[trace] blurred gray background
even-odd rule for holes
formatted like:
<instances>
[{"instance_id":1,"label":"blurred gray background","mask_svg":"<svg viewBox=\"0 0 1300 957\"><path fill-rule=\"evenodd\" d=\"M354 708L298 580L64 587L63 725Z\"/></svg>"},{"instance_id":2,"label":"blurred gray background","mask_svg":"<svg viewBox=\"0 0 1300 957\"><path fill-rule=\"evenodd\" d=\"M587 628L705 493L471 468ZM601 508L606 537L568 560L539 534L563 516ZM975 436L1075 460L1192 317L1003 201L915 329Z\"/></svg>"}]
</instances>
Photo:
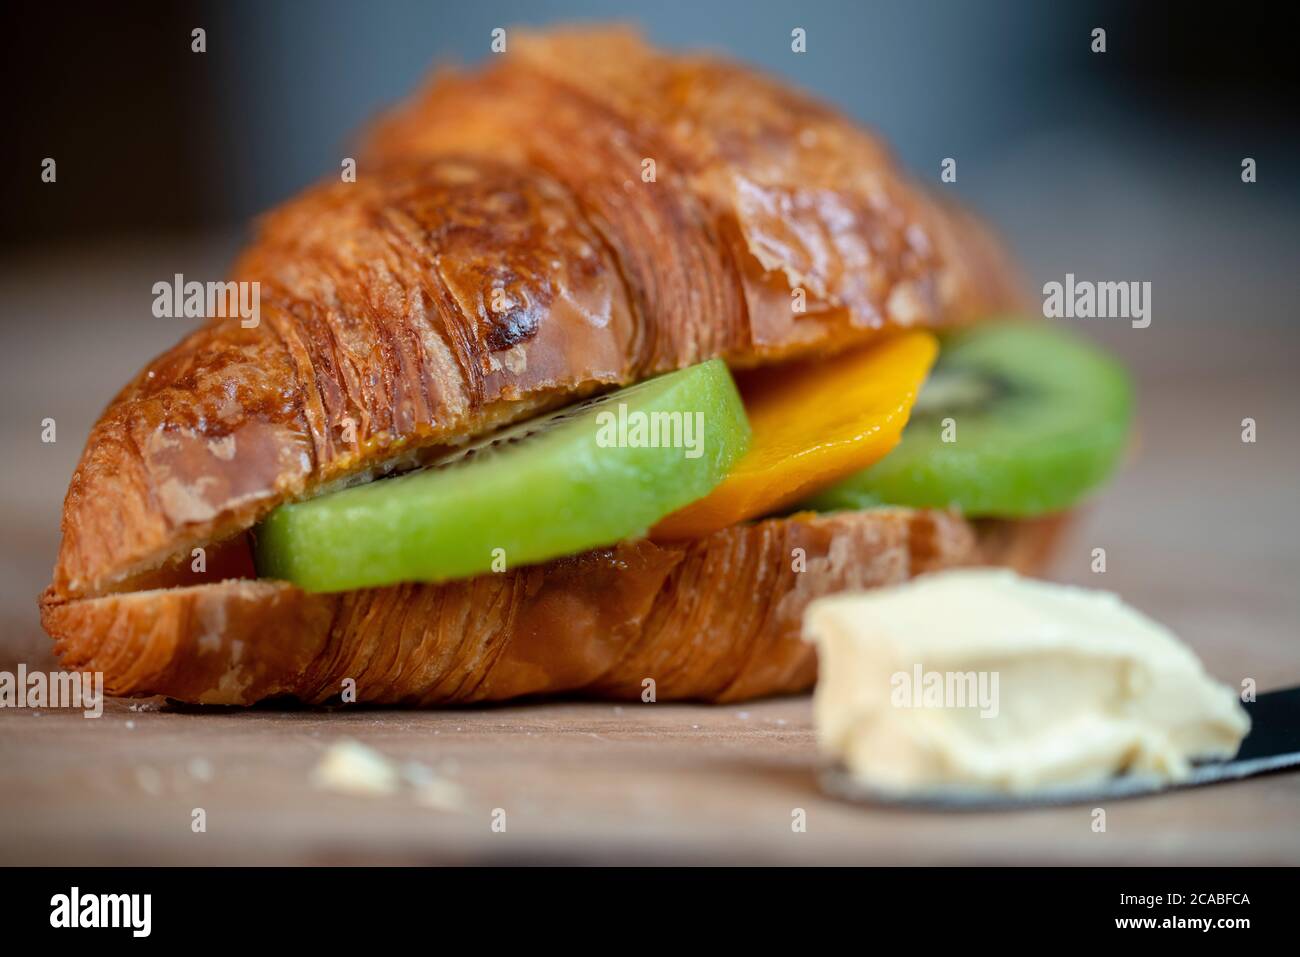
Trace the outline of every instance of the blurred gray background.
<instances>
[{"instance_id":1,"label":"blurred gray background","mask_svg":"<svg viewBox=\"0 0 1300 957\"><path fill-rule=\"evenodd\" d=\"M1035 0L814 0L799 4L760 0L484 0L460 3L412 0L226 0L212 3L32 4L11 7L4 35L9 138L2 243L25 249L37 242L138 235L155 238L160 231L235 226L337 168L354 134L375 112L406 94L438 60L471 64L486 55L493 27L613 18L637 24L658 44L716 49L784 76L882 132L916 174L935 180L942 157L958 158L956 192L1000 222L1038 268L1127 266L1135 253L1147 271L1167 257L1182 260L1210 249L1275 262L1296 246L1264 242L1259 230L1293 222L1299 201L1295 61L1281 25L1245 6L1211 20L1159 3L1042 3ZM1108 225L1106 250L1076 251L1075 235ZM37 174L42 156L60 160L58 190L41 189ZM1259 160L1259 183L1242 190L1238 163L1247 154ZM207 30L208 52L191 54L189 32L196 25ZM1090 30L1107 28L1108 52L1090 53ZM790 29L807 30L808 52L790 52Z\"/></svg>"},{"instance_id":2,"label":"blurred gray background","mask_svg":"<svg viewBox=\"0 0 1300 957\"><path fill-rule=\"evenodd\" d=\"M332 176L366 118L412 89L436 61L472 63L486 56L493 27L600 19L636 22L658 44L716 49L785 77L882 132L916 176L960 197L997 224L1020 255L1034 287L1072 271L1081 279L1152 281L1153 323L1142 331L1114 321L1079 324L1130 362L1142 388L1141 435L1134 462L1081 533L1084 543L1124 531L1143 546L1113 560L1109 585L1125 592L1146 589L1151 606L1193 637L1251 625L1242 615L1255 610L1273 665L1294 662L1300 520L1293 489L1300 464L1294 308L1300 288L1297 89L1290 35L1264 12L1238 4L1213 17L1173 4L942 0L780 3L772 2L533 0L471 2L228 0L211 3L9 5L3 32L5 68L4 220L0 225L0 437L5 453L0 627L12 652L31 660L47 646L35 625L33 598L49 579L62 495L91 423L112 394L147 359L180 338L193 322L153 318L151 284L174 273L217 279L245 237L250 218L324 175ZM1260 443L1243 448L1238 424L1244 415L1260 417ZM956 184L939 184L939 163L949 155L959 161ZM1239 164L1248 155L1258 162L1258 183L1242 184ZM58 184L40 183L40 162L57 158ZM1090 30L1107 29L1108 52L1090 53ZM190 30L207 29L207 53L190 53ZM808 53L790 52L790 30L807 30ZM45 416L59 423L55 445L38 440ZM1077 554L1061 567L1064 578L1087 573Z\"/></svg>"}]
</instances>

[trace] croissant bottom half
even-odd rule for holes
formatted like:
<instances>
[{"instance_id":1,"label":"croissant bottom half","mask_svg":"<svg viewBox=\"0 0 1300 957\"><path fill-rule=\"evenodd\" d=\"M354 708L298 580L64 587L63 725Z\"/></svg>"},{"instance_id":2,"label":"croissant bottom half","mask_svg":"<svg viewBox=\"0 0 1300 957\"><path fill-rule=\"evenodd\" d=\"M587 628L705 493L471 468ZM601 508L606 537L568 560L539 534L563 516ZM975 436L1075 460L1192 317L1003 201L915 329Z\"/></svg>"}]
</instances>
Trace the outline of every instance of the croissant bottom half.
<instances>
[{"instance_id":1,"label":"croissant bottom half","mask_svg":"<svg viewBox=\"0 0 1300 957\"><path fill-rule=\"evenodd\" d=\"M799 637L802 612L811 600L827 593L892 584L931 570L986 561L1032 571L1056 536L1060 521L990 523L977 528L952 513L883 509L825 515L804 514L728 528L686 545L663 545L640 540L551 562L444 584L410 584L333 594L309 594L285 582L247 579L63 601L47 593L41 615L65 667L104 673L106 690L113 695L164 695L190 703L240 705L283 696L321 704L354 689L357 702L412 705L458 704L560 693L606 699L731 701L808 689L816 679L815 651Z\"/></svg>"}]
</instances>

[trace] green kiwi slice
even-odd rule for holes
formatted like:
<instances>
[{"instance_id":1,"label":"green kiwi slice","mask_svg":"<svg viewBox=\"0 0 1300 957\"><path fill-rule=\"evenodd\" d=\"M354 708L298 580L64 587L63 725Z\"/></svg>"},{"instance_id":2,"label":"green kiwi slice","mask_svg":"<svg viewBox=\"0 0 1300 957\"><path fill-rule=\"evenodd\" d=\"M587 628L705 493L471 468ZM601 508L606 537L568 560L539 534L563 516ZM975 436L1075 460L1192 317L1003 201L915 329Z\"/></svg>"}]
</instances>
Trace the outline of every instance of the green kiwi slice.
<instances>
[{"instance_id":1,"label":"green kiwi slice","mask_svg":"<svg viewBox=\"0 0 1300 957\"><path fill-rule=\"evenodd\" d=\"M1002 321L955 334L943 343L936 366L921 392L898 447L875 465L819 493L804 505L818 510L859 509L885 504L956 509L971 517L1030 517L1067 509L1110 475L1125 447L1132 413L1132 388L1123 368L1095 348L1045 322Z\"/></svg>"},{"instance_id":2,"label":"green kiwi slice","mask_svg":"<svg viewBox=\"0 0 1300 957\"><path fill-rule=\"evenodd\" d=\"M658 519L711 492L749 446L750 430L739 395L725 363L716 359L625 388L508 429L419 470L276 508L253 533L259 575L291 581L310 591L339 591L410 581L443 581L560 557L643 535Z\"/></svg>"}]
</instances>

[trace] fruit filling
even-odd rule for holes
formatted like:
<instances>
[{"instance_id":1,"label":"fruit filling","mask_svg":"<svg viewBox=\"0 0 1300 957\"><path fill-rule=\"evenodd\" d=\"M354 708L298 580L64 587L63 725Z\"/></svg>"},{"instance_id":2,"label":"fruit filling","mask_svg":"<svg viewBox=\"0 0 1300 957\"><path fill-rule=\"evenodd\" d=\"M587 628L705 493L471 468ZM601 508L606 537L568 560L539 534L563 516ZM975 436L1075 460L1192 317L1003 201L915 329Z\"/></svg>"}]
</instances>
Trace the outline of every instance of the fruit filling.
<instances>
[{"instance_id":1,"label":"fruit filling","mask_svg":"<svg viewBox=\"0 0 1300 957\"><path fill-rule=\"evenodd\" d=\"M751 373L741 381L741 391L753 433L751 446L716 490L659 522L651 532L652 539L695 538L742 521L770 514L843 477L856 473L884 457L897 445L911 408L939 349L936 338L918 330L836 356Z\"/></svg>"},{"instance_id":2,"label":"fruit filling","mask_svg":"<svg viewBox=\"0 0 1300 957\"><path fill-rule=\"evenodd\" d=\"M1132 388L1123 368L1095 348L1043 322L1002 322L981 325L957 334L943 344L936 367L922 391L898 447L880 462L808 499L805 506L816 510L861 509L883 504L956 509L970 517L1027 518L1068 509L1109 476L1125 448L1132 414Z\"/></svg>"},{"instance_id":3,"label":"fruit filling","mask_svg":"<svg viewBox=\"0 0 1300 957\"><path fill-rule=\"evenodd\" d=\"M443 581L535 563L645 535L655 521L711 491L749 447L750 430L739 394L725 363L716 359L628 387L508 429L461 450L430 467L277 508L254 533L258 574L290 581L310 591L338 591L410 581Z\"/></svg>"},{"instance_id":4,"label":"fruit filling","mask_svg":"<svg viewBox=\"0 0 1300 957\"><path fill-rule=\"evenodd\" d=\"M1125 449L1132 411L1131 386L1122 368L1097 350L1045 323L1007 322L980 325L939 342L927 332L905 332L838 356L808 360L744 374L739 393L724 363L717 359L640 383L497 433L423 469L277 508L253 533L257 572L314 591L339 591L411 581L445 581L557 558L649 534L654 539L695 538L734 524L799 507L828 511L892 505L957 509L970 517L1027 518L1067 509L1108 476Z\"/></svg>"}]
</instances>

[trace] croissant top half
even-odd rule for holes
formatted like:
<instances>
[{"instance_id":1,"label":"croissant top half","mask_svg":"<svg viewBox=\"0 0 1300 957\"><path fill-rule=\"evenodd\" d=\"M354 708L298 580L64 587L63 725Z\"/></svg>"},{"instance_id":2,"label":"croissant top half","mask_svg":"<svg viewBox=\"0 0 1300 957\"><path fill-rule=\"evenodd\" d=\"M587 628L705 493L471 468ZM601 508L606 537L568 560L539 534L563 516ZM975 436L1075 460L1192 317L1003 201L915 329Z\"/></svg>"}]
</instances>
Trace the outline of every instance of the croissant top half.
<instances>
[{"instance_id":1,"label":"croissant top half","mask_svg":"<svg viewBox=\"0 0 1300 957\"><path fill-rule=\"evenodd\" d=\"M956 324L1015 304L1015 285L1000 249L972 219L929 198L903 177L879 142L832 111L742 67L705 57L664 55L622 29L530 34L511 31L508 53L476 73L440 72L420 94L375 125L361 146L357 180L316 186L266 216L231 278L260 283L260 324L243 329L238 318L213 320L154 361L117 395L93 429L65 500L62 544L47 601L135 588L141 572L248 528L278 504L379 472L599 389L720 356L739 367L847 347L889 326Z\"/></svg>"}]
</instances>

